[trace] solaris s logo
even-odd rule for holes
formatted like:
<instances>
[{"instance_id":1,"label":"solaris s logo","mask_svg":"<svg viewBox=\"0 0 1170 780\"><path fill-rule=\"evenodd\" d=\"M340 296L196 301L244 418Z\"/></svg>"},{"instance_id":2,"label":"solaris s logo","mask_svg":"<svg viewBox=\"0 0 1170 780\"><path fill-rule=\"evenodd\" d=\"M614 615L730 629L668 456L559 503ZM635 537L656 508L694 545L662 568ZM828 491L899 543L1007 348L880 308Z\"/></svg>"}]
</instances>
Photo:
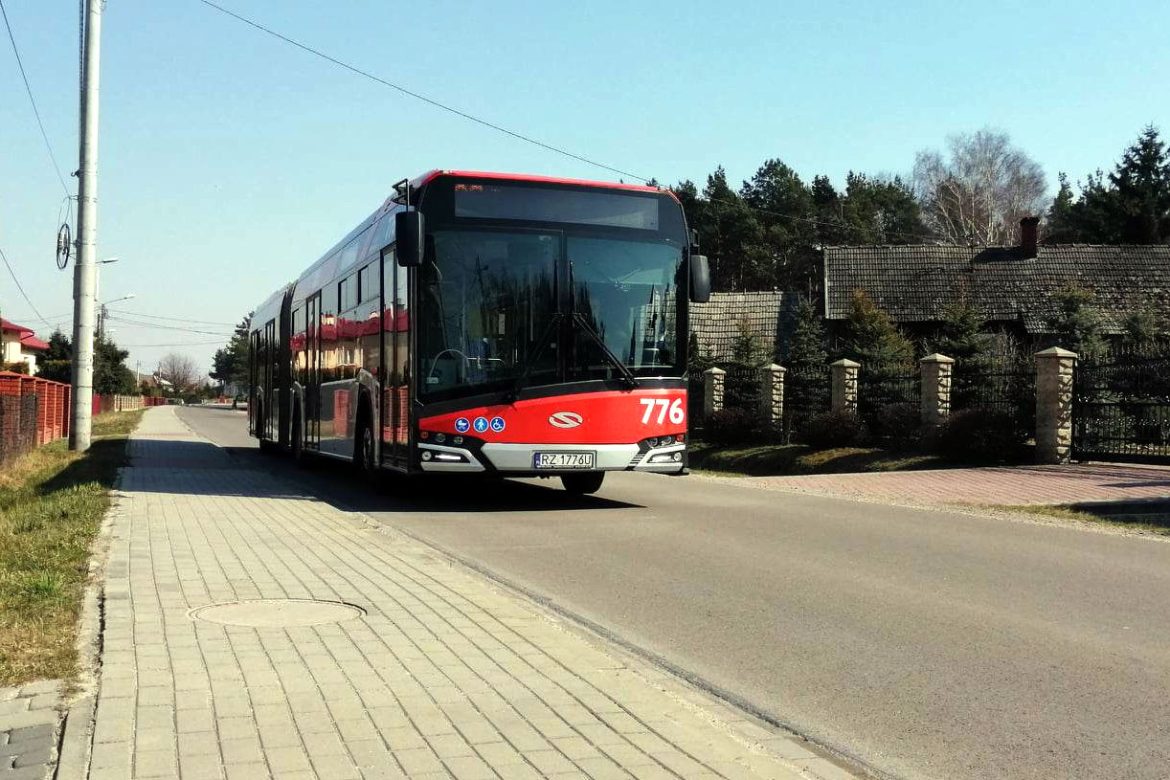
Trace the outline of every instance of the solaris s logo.
<instances>
[{"instance_id":1,"label":"solaris s logo","mask_svg":"<svg viewBox=\"0 0 1170 780\"><path fill-rule=\"evenodd\" d=\"M548 419L549 424L555 427L563 429L569 429L579 427L583 422L583 417L578 413L561 411L550 415Z\"/></svg>"}]
</instances>

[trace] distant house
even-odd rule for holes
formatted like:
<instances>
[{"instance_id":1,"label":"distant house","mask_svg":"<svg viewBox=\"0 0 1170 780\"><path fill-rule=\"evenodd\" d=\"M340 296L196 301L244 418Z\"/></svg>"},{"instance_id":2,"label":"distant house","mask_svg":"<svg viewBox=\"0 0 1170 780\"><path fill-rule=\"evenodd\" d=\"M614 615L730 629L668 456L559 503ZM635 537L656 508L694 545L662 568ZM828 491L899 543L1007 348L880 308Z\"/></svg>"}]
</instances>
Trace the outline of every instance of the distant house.
<instances>
[{"instance_id":1,"label":"distant house","mask_svg":"<svg viewBox=\"0 0 1170 780\"><path fill-rule=\"evenodd\" d=\"M0 317L0 367L20 363L26 363L29 375L35 375L38 355L49 349L49 344L37 338L33 329L22 326Z\"/></svg>"},{"instance_id":2,"label":"distant house","mask_svg":"<svg viewBox=\"0 0 1170 780\"><path fill-rule=\"evenodd\" d=\"M762 347L775 351L775 357L783 355L794 314L800 298L796 294L777 291L759 292L731 292L713 293L708 303L690 305L690 330L698 344L701 353L723 361L730 358L737 340L745 331L759 336Z\"/></svg>"},{"instance_id":3,"label":"distant house","mask_svg":"<svg viewBox=\"0 0 1170 780\"><path fill-rule=\"evenodd\" d=\"M995 247L931 245L825 247L823 251L823 305L827 322L842 321L849 316L853 291L862 289L897 323L912 332L929 332L942 320L945 307L965 297L992 323L1028 336L1044 336L1048 331L1048 321L1055 312L1053 294L1072 284L1094 292L1094 307L1101 313L1106 333L1120 334L1126 313L1145 306L1170 321L1170 245L1038 245L1035 222L1024 220L1020 247Z\"/></svg>"}]
</instances>

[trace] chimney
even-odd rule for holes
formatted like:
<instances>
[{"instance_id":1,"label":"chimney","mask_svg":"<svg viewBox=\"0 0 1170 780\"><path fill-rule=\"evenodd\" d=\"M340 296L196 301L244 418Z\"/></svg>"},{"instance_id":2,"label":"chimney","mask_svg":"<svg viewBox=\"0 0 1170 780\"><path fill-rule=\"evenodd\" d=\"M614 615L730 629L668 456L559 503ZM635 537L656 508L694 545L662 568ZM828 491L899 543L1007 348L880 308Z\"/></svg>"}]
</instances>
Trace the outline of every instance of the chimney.
<instances>
[{"instance_id":1,"label":"chimney","mask_svg":"<svg viewBox=\"0 0 1170 780\"><path fill-rule=\"evenodd\" d=\"M1038 229L1039 217L1033 216L1021 218L1020 224L1021 232L1021 254L1023 259L1033 259L1037 257Z\"/></svg>"}]
</instances>

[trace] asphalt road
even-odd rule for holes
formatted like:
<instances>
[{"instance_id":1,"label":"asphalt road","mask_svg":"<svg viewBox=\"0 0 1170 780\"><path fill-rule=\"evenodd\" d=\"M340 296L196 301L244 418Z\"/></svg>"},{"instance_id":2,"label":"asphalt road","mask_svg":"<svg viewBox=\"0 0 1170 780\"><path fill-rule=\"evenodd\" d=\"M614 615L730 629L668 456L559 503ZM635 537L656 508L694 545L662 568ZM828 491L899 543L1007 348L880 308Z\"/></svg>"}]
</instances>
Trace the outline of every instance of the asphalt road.
<instances>
[{"instance_id":1,"label":"asphalt road","mask_svg":"<svg viewBox=\"0 0 1170 780\"><path fill-rule=\"evenodd\" d=\"M347 504L489 570L595 623L782 721L812 739L860 761L877 774L902 778L1170 778L1170 544L1150 539L940 511L917 510L774 492L698 477L610 474L598 498L570 499L554 482L486 484L445 480L378 496L331 467L302 478L290 463L274 459L271 467L293 475L325 499ZM255 459L240 413L191 408L180 414L197 432L248 459Z\"/></svg>"}]
</instances>

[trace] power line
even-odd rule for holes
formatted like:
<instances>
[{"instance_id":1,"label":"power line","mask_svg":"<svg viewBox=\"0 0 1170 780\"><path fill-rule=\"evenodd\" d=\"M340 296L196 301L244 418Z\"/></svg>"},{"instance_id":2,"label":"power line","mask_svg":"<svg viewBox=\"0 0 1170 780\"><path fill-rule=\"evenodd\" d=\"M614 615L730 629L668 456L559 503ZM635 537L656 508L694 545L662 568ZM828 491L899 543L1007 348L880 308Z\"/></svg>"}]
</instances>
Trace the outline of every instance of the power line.
<instances>
[{"instance_id":1,"label":"power line","mask_svg":"<svg viewBox=\"0 0 1170 780\"><path fill-rule=\"evenodd\" d=\"M36 316L44 325L49 326L51 323L42 316L33 303L25 291L2 249L0 249L0 256L8 270L18 290L24 299Z\"/></svg>"},{"instance_id":2,"label":"power line","mask_svg":"<svg viewBox=\"0 0 1170 780\"><path fill-rule=\"evenodd\" d=\"M219 321L207 321L199 320L183 317L172 317L134 312L111 308L109 311L141 318L154 319L168 321L183 322L207 325L220 325L234 327L238 324Z\"/></svg>"},{"instance_id":3,"label":"power line","mask_svg":"<svg viewBox=\"0 0 1170 780\"><path fill-rule=\"evenodd\" d=\"M607 171L644 182L651 181L646 177L640 176L588 158L496 124L391 82L288 37L261 24L231 11L209 0L197 0L205 5L247 25L351 72L371 80L437 108L509 136L513 138Z\"/></svg>"},{"instance_id":4,"label":"power line","mask_svg":"<svg viewBox=\"0 0 1170 780\"><path fill-rule=\"evenodd\" d=\"M222 344L222 341L200 341L196 342L172 343L138 344L130 344L118 343L119 348L132 349L174 347L183 347L204 346Z\"/></svg>"},{"instance_id":5,"label":"power line","mask_svg":"<svg viewBox=\"0 0 1170 780\"><path fill-rule=\"evenodd\" d=\"M12 47L39 129L58 179L67 196L72 196L62 174L51 146L34 97L6 11L2 0L0 0L0 14L3 18Z\"/></svg>"},{"instance_id":6,"label":"power line","mask_svg":"<svg viewBox=\"0 0 1170 780\"><path fill-rule=\"evenodd\" d=\"M167 325L117 316L108 316L108 320L138 327L152 329L194 333L203 335L222 336L225 338L230 338L232 334L221 332Z\"/></svg>"}]
</instances>

